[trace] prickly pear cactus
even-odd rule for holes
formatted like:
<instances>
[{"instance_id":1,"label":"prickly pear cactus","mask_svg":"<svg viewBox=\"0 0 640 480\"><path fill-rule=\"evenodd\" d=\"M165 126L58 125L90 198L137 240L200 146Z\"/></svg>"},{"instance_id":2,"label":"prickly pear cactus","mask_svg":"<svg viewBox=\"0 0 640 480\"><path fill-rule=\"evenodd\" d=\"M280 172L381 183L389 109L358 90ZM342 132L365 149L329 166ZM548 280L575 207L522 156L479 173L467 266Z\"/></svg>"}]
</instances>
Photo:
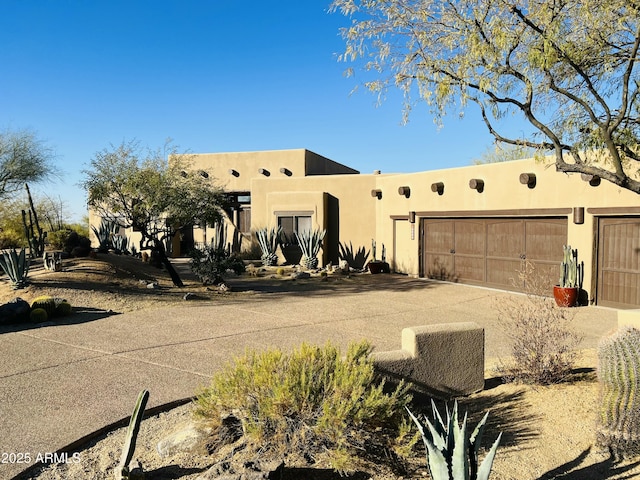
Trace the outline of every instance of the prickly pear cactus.
<instances>
[{"instance_id":1,"label":"prickly pear cactus","mask_svg":"<svg viewBox=\"0 0 640 480\"><path fill-rule=\"evenodd\" d=\"M623 327L611 336L602 340L599 346L598 355L599 359L598 376L601 386L601 406L599 422L598 440L601 445L607 448L618 456L623 456L640 453L640 330L629 327Z\"/></svg>"}]
</instances>

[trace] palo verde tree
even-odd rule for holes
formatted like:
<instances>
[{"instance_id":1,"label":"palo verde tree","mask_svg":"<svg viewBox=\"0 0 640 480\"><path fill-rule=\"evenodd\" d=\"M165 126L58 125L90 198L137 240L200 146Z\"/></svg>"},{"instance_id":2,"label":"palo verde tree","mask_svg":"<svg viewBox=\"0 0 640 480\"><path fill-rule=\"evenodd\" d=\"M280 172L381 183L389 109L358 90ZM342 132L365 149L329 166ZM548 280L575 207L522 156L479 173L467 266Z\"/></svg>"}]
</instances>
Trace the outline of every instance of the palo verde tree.
<instances>
[{"instance_id":1,"label":"palo verde tree","mask_svg":"<svg viewBox=\"0 0 640 480\"><path fill-rule=\"evenodd\" d=\"M370 90L382 94L388 87L397 87L405 93L405 115L409 111L416 97L430 106L436 119L441 120L452 109L464 109L471 102L478 105L486 126L498 142L531 148L551 153L558 171L597 176L639 194L640 76L638 70L640 39L640 0L333 0L331 9L352 18L350 26L341 30L347 46L340 58L361 65L366 73L364 83ZM501 131L500 122L515 114L527 120L535 133L528 138L514 138Z\"/></svg>"},{"instance_id":2,"label":"palo verde tree","mask_svg":"<svg viewBox=\"0 0 640 480\"><path fill-rule=\"evenodd\" d=\"M24 188L26 182L39 182L58 174L52 162L54 157L53 151L30 130L5 130L0 133L0 198L5 198Z\"/></svg>"},{"instance_id":3,"label":"palo verde tree","mask_svg":"<svg viewBox=\"0 0 640 480\"><path fill-rule=\"evenodd\" d=\"M126 141L121 144L97 152L92 159L88 170L83 171L84 179L82 185L88 193L88 204L101 216L126 228L131 228L141 234L141 249L151 249L156 252L176 286L183 286L181 279L169 260L165 245L178 231L195 224L211 224L220 218L221 190L213 183L213 179L186 168L187 156L175 154L175 148L168 144L162 149L151 151L142 149L138 141Z\"/></svg>"}]
</instances>

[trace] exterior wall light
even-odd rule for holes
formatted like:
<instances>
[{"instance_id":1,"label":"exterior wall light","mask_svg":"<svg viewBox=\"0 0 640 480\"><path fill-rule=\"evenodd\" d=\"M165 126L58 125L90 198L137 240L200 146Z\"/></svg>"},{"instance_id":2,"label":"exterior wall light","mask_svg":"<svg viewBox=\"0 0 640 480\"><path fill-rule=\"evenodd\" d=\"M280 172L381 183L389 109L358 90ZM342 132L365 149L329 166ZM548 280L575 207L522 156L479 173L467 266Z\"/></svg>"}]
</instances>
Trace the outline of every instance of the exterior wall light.
<instances>
[{"instance_id":1,"label":"exterior wall light","mask_svg":"<svg viewBox=\"0 0 640 480\"><path fill-rule=\"evenodd\" d=\"M525 184L526 185L531 189L535 188L536 184L536 175L533 173L521 173L519 177L519 180L521 184Z\"/></svg>"},{"instance_id":2,"label":"exterior wall light","mask_svg":"<svg viewBox=\"0 0 640 480\"><path fill-rule=\"evenodd\" d=\"M599 186L601 182L601 178L599 176L582 173L580 178L584 181L588 182L589 184L590 185L594 187Z\"/></svg>"},{"instance_id":3,"label":"exterior wall light","mask_svg":"<svg viewBox=\"0 0 640 480\"><path fill-rule=\"evenodd\" d=\"M469 182L469 186L470 188L475 190L479 193L482 193L484 189L484 180L480 179L471 179Z\"/></svg>"},{"instance_id":4,"label":"exterior wall light","mask_svg":"<svg viewBox=\"0 0 640 480\"><path fill-rule=\"evenodd\" d=\"M382 197L382 191L378 189L375 189L371 190L371 196L377 198L379 201Z\"/></svg>"},{"instance_id":5,"label":"exterior wall light","mask_svg":"<svg viewBox=\"0 0 640 480\"><path fill-rule=\"evenodd\" d=\"M573 220L574 224L584 224L584 207L574 207L573 210Z\"/></svg>"},{"instance_id":6,"label":"exterior wall light","mask_svg":"<svg viewBox=\"0 0 640 480\"><path fill-rule=\"evenodd\" d=\"M240 173L234 169L229 169L228 172L231 175L235 177L239 177L240 175Z\"/></svg>"},{"instance_id":7,"label":"exterior wall light","mask_svg":"<svg viewBox=\"0 0 640 480\"><path fill-rule=\"evenodd\" d=\"M410 196L410 187L406 186L402 186L398 188L398 194L401 195L405 196L405 198L409 198Z\"/></svg>"},{"instance_id":8,"label":"exterior wall light","mask_svg":"<svg viewBox=\"0 0 640 480\"><path fill-rule=\"evenodd\" d=\"M409 214L409 220L410 224L414 224L416 219L416 212L414 211L410 211Z\"/></svg>"},{"instance_id":9,"label":"exterior wall light","mask_svg":"<svg viewBox=\"0 0 640 480\"><path fill-rule=\"evenodd\" d=\"M288 169L283 167L284 168L280 168L279 172L287 176L292 176L292 172Z\"/></svg>"},{"instance_id":10,"label":"exterior wall light","mask_svg":"<svg viewBox=\"0 0 640 480\"><path fill-rule=\"evenodd\" d=\"M270 176L270 172L267 170L263 168L259 168L258 171L259 174L266 176Z\"/></svg>"},{"instance_id":11,"label":"exterior wall light","mask_svg":"<svg viewBox=\"0 0 640 480\"><path fill-rule=\"evenodd\" d=\"M437 193L439 194L437 195L443 195L444 191L444 183L442 182L437 182L432 184L431 183L431 188L432 192Z\"/></svg>"}]
</instances>

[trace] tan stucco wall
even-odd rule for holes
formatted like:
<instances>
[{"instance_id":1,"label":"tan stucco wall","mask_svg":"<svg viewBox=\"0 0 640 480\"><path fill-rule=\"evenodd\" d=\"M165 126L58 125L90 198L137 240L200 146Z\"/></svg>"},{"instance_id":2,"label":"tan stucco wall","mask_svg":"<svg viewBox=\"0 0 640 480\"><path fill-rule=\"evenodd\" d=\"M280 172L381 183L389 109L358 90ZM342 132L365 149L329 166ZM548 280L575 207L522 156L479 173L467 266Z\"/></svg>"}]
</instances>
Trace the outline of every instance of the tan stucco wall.
<instances>
[{"instance_id":1,"label":"tan stucco wall","mask_svg":"<svg viewBox=\"0 0 640 480\"><path fill-rule=\"evenodd\" d=\"M395 237L395 249L387 249L390 261L397 271L413 275L418 275L419 218L416 219L414 240L410 238L410 225L408 221L395 220L395 230L393 216L407 216L410 211L421 212L451 212L451 216L462 217L478 215L489 217L496 216L544 216L544 210L564 208L584 207L584 224L574 224L572 213L564 215L568 220L568 243L579 251L580 259L585 261L586 268L584 286L589 292L594 282L595 268L595 241L596 217L588 212L587 208L626 207L638 205L638 195L603 181L598 187L592 187L577 174L565 174L557 172L552 164L532 160L527 160L490 164L381 177L377 179L377 188L382 191L382 198L378 203L378 241L393 246ZM534 173L536 177L536 188L530 188L520 183L520 173ZM469 181L476 178L484 180L484 189L482 193L469 188ZM433 192L430 185L436 182L444 182L444 191L442 195ZM408 186L411 190L409 199L397 193L400 186Z\"/></svg>"},{"instance_id":2,"label":"tan stucco wall","mask_svg":"<svg viewBox=\"0 0 640 480\"><path fill-rule=\"evenodd\" d=\"M325 228L331 222L325 210L331 207L325 204L332 201L338 210L339 241L352 243L355 249L364 245L369 251L372 239L376 234L376 199L371 197L371 192L378 177L373 175L333 175L329 177L323 176L312 176L294 179L282 179L278 178L256 179L252 182L252 228L275 227L277 220L276 211L313 211L312 221L315 227Z\"/></svg>"},{"instance_id":3,"label":"tan stucco wall","mask_svg":"<svg viewBox=\"0 0 640 480\"><path fill-rule=\"evenodd\" d=\"M359 173L357 171L305 149L265 151L192 154L183 156L187 166L195 170L203 170L216 179L218 183L225 191L236 192L249 191L253 178L266 178L270 179L303 177L308 175L351 174ZM284 174L280 169L285 169ZM262 168L265 172L261 173Z\"/></svg>"}]
</instances>

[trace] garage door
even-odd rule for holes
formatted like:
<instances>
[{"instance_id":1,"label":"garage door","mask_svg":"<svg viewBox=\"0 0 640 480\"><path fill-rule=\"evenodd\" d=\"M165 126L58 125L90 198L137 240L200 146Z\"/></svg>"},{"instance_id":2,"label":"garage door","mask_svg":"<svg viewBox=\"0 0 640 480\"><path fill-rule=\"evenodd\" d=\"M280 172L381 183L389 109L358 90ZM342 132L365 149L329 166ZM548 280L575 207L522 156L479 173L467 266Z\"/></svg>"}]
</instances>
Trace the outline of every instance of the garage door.
<instances>
[{"instance_id":1,"label":"garage door","mask_svg":"<svg viewBox=\"0 0 640 480\"><path fill-rule=\"evenodd\" d=\"M640 217L626 217L624 218L600 218L598 222L598 280L596 297L599 305L621 308L637 308L640 304Z\"/></svg>"},{"instance_id":2,"label":"garage door","mask_svg":"<svg viewBox=\"0 0 640 480\"><path fill-rule=\"evenodd\" d=\"M423 274L427 277L514 290L521 290L524 286L518 281L517 274L523 259L528 259L536 264L538 270L549 272L554 282L557 275L559 263L562 259L562 247L567 241L567 218L538 218L532 219L494 218L484 218L476 219L462 218L460 219L422 219L422 248Z\"/></svg>"}]
</instances>

